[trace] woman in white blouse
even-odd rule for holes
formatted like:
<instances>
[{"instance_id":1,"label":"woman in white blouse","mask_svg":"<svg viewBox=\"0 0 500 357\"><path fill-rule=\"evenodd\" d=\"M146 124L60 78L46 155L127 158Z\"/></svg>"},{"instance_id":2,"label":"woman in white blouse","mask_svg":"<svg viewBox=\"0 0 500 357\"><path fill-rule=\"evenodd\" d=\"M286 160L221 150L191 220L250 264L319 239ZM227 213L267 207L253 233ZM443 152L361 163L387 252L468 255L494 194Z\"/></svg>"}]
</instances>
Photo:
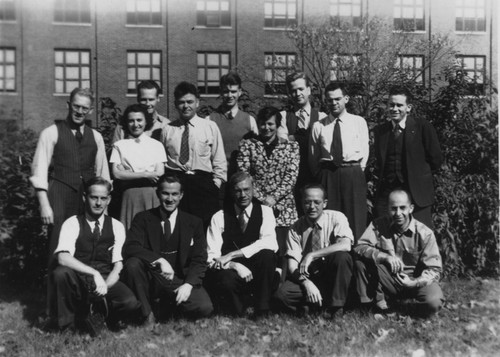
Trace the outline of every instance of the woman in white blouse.
<instances>
[{"instance_id":1,"label":"woman in white blouse","mask_svg":"<svg viewBox=\"0 0 500 357\"><path fill-rule=\"evenodd\" d=\"M153 124L153 117L148 114L147 107L141 104L134 104L127 107L121 119L121 124L127 138L114 143L110 160L116 188L122 192L120 215L120 220L128 230L136 213L158 206L159 202L155 191L156 183L159 177L164 174L164 164L167 160L163 144L156 140L149 137L144 131L149 129Z\"/></svg>"}]
</instances>

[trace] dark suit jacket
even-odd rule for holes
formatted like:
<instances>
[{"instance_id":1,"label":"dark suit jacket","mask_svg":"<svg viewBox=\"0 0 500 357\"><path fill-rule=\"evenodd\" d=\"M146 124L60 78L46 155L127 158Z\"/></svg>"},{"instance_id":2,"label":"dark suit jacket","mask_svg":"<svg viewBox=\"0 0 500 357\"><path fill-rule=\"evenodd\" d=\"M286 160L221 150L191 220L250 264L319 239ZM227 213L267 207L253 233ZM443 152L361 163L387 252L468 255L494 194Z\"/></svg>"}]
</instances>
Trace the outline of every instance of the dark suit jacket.
<instances>
[{"instance_id":1,"label":"dark suit jacket","mask_svg":"<svg viewBox=\"0 0 500 357\"><path fill-rule=\"evenodd\" d=\"M180 247L177 253L182 271L175 271L175 275L182 279L193 286L200 285L207 267L207 246L206 237L204 232L202 220L197 217L179 210L174 230L179 230ZM132 257L136 257L144 261L149 264L157 259L161 258L160 250L161 240L163 237L163 232L161 222L160 208L158 207L137 214L134 218L129 229L123 251L125 259Z\"/></svg>"},{"instance_id":2,"label":"dark suit jacket","mask_svg":"<svg viewBox=\"0 0 500 357\"><path fill-rule=\"evenodd\" d=\"M436 132L433 126L427 120L418 120L408 115L405 129L403 161L406 171L404 174L415 203L418 207L425 207L431 205L434 201L434 190L432 173L440 168L442 161L442 155ZM384 169L387 151L387 146L390 134L393 129L392 123L389 121L376 127L374 131L375 148L379 177L379 188L384 176Z\"/></svg>"}]
</instances>

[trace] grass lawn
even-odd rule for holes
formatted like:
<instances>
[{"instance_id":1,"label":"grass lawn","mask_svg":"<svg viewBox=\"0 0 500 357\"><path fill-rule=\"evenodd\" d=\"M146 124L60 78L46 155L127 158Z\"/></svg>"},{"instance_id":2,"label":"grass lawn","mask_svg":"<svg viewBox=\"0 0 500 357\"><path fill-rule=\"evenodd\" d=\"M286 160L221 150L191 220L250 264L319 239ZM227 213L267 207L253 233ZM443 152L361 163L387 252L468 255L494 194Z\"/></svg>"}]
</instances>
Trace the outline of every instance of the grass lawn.
<instances>
[{"instance_id":1,"label":"grass lawn","mask_svg":"<svg viewBox=\"0 0 500 357\"><path fill-rule=\"evenodd\" d=\"M500 281L492 279L444 281L443 286L447 302L437 316L429 320L413 318L399 312L388 316L365 314L357 310L347 311L343 318L331 321L315 314L302 318L286 315L274 315L257 323L245 318L232 319L220 316L196 321L179 320L157 325L152 329L131 327L116 333L105 331L97 338L70 333L48 334L33 326L41 306L41 292L18 291L0 283L0 356L106 356L328 356L496 356L500 355Z\"/></svg>"}]
</instances>

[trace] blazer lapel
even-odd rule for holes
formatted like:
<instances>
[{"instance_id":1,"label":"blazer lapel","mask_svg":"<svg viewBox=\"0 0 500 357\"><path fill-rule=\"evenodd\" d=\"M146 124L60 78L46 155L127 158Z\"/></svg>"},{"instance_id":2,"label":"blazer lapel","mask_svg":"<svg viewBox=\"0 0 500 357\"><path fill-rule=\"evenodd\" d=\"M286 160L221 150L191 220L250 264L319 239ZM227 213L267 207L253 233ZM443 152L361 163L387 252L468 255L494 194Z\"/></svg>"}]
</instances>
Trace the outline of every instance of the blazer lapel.
<instances>
[{"instance_id":1,"label":"blazer lapel","mask_svg":"<svg viewBox=\"0 0 500 357\"><path fill-rule=\"evenodd\" d=\"M148 218L148 228L147 226L149 240L150 240L151 247L154 252L161 252L161 240L163 237L163 233L161 223L161 218L159 210L159 206L158 208L154 209L151 214Z\"/></svg>"},{"instance_id":2,"label":"blazer lapel","mask_svg":"<svg viewBox=\"0 0 500 357\"><path fill-rule=\"evenodd\" d=\"M382 124L380 136L380 156L383 162L381 163L381 167L383 168L385 164L387 149L390 132L391 132L392 125L393 124L389 121L383 124Z\"/></svg>"},{"instance_id":3,"label":"blazer lapel","mask_svg":"<svg viewBox=\"0 0 500 357\"><path fill-rule=\"evenodd\" d=\"M409 116L407 119L405 131L405 145L406 153L407 155L409 151L408 148L412 147L414 141L416 137L416 123L413 117Z\"/></svg>"}]
</instances>

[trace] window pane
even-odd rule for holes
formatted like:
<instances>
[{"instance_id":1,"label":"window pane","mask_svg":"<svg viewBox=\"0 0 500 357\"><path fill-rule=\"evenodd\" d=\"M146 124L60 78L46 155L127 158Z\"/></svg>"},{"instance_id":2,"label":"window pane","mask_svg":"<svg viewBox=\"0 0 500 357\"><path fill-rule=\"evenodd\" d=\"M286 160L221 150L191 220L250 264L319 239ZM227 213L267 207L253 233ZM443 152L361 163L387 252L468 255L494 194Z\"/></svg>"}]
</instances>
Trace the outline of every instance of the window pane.
<instances>
[{"instance_id":1,"label":"window pane","mask_svg":"<svg viewBox=\"0 0 500 357\"><path fill-rule=\"evenodd\" d=\"M135 53L128 53L127 56L127 64L130 65L135 65Z\"/></svg>"},{"instance_id":2,"label":"window pane","mask_svg":"<svg viewBox=\"0 0 500 357\"><path fill-rule=\"evenodd\" d=\"M218 11L219 9L219 5L218 1L207 1L206 8L206 10L211 11Z\"/></svg>"},{"instance_id":3,"label":"window pane","mask_svg":"<svg viewBox=\"0 0 500 357\"><path fill-rule=\"evenodd\" d=\"M149 12L150 10L150 2L147 0L136 0L137 11L140 12Z\"/></svg>"},{"instance_id":4,"label":"window pane","mask_svg":"<svg viewBox=\"0 0 500 357\"><path fill-rule=\"evenodd\" d=\"M222 54L221 57L221 65L223 66L227 66L225 67L229 66L229 55L227 54Z\"/></svg>"},{"instance_id":5,"label":"window pane","mask_svg":"<svg viewBox=\"0 0 500 357\"><path fill-rule=\"evenodd\" d=\"M56 51L55 54L55 63L64 63L63 56L63 52L59 51Z\"/></svg>"},{"instance_id":6,"label":"window pane","mask_svg":"<svg viewBox=\"0 0 500 357\"><path fill-rule=\"evenodd\" d=\"M66 54L66 63L71 64L78 64L79 62L79 53L77 52L67 51Z\"/></svg>"},{"instance_id":7,"label":"window pane","mask_svg":"<svg viewBox=\"0 0 500 357\"><path fill-rule=\"evenodd\" d=\"M150 63L150 54L148 53L138 53L137 56L137 61L138 65L149 65Z\"/></svg>"},{"instance_id":8,"label":"window pane","mask_svg":"<svg viewBox=\"0 0 500 357\"><path fill-rule=\"evenodd\" d=\"M205 55L203 54L198 53L197 56L197 61L198 65L204 66L205 64Z\"/></svg>"},{"instance_id":9,"label":"window pane","mask_svg":"<svg viewBox=\"0 0 500 357\"><path fill-rule=\"evenodd\" d=\"M127 0L127 3L126 8L127 12L135 12L135 0Z\"/></svg>"},{"instance_id":10,"label":"window pane","mask_svg":"<svg viewBox=\"0 0 500 357\"><path fill-rule=\"evenodd\" d=\"M152 0L151 9L152 12L159 12L161 11L161 7L160 0Z\"/></svg>"},{"instance_id":11,"label":"window pane","mask_svg":"<svg viewBox=\"0 0 500 357\"><path fill-rule=\"evenodd\" d=\"M15 62L15 52L12 50L7 50L6 53L6 62L10 63ZM0 51L0 52L4 52L2 51Z\"/></svg>"},{"instance_id":12,"label":"window pane","mask_svg":"<svg viewBox=\"0 0 500 357\"><path fill-rule=\"evenodd\" d=\"M78 81L66 81L66 90L67 92L71 92L74 88L76 88L80 86L80 82Z\"/></svg>"},{"instance_id":13,"label":"window pane","mask_svg":"<svg viewBox=\"0 0 500 357\"><path fill-rule=\"evenodd\" d=\"M211 69L211 68L207 70L207 79L210 80L214 81L218 81L220 76L219 73L219 69Z\"/></svg>"},{"instance_id":14,"label":"window pane","mask_svg":"<svg viewBox=\"0 0 500 357\"><path fill-rule=\"evenodd\" d=\"M160 78L161 76L161 72L160 68L152 68L152 77L151 79L158 81L162 78Z\"/></svg>"},{"instance_id":15,"label":"window pane","mask_svg":"<svg viewBox=\"0 0 500 357\"><path fill-rule=\"evenodd\" d=\"M224 11L229 11L229 1L221 1L221 10Z\"/></svg>"},{"instance_id":16,"label":"window pane","mask_svg":"<svg viewBox=\"0 0 500 357\"><path fill-rule=\"evenodd\" d=\"M74 79L79 79L79 71L77 67L66 67L66 79L71 79L76 80Z\"/></svg>"},{"instance_id":17,"label":"window pane","mask_svg":"<svg viewBox=\"0 0 500 357\"><path fill-rule=\"evenodd\" d=\"M11 90L9 91L15 90L15 80L11 79L8 79L4 82L6 83L5 85L5 89L7 90Z\"/></svg>"},{"instance_id":18,"label":"window pane","mask_svg":"<svg viewBox=\"0 0 500 357\"><path fill-rule=\"evenodd\" d=\"M83 52L81 52L81 63L84 64L89 64L89 61L90 53L85 51Z\"/></svg>"},{"instance_id":19,"label":"window pane","mask_svg":"<svg viewBox=\"0 0 500 357\"><path fill-rule=\"evenodd\" d=\"M197 80L200 81L204 81L205 79L205 69L201 68L198 68L197 75Z\"/></svg>"},{"instance_id":20,"label":"window pane","mask_svg":"<svg viewBox=\"0 0 500 357\"><path fill-rule=\"evenodd\" d=\"M150 69L148 68L138 68L138 80L142 80L151 79L150 76Z\"/></svg>"},{"instance_id":21,"label":"window pane","mask_svg":"<svg viewBox=\"0 0 500 357\"><path fill-rule=\"evenodd\" d=\"M127 76L129 80L134 80L136 79L135 75L136 71L135 73L135 68L128 68L127 72Z\"/></svg>"},{"instance_id":22,"label":"window pane","mask_svg":"<svg viewBox=\"0 0 500 357\"><path fill-rule=\"evenodd\" d=\"M55 83L55 92L58 93L64 93L64 86L62 81L58 80L56 80Z\"/></svg>"},{"instance_id":23,"label":"window pane","mask_svg":"<svg viewBox=\"0 0 500 357\"><path fill-rule=\"evenodd\" d=\"M82 79L89 79L90 77L90 68L88 67L82 67L81 72Z\"/></svg>"},{"instance_id":24,"label":"window pane","mask_svg":"<svg viewBox=\"0 0 500 357\"><path fill-rule=\"evenodd\" d=\"M207 65L210 66L218 66L219 64L219 55L217 54L208 54L207 57Z\"/></svg>"},{"instance_id":25,"label":"window pane","mask_svg":"<svg viewBox=\"0 0 500 357\"><path fill-rule=\"evenodd\" d=\"M197 1L196 6L196 10L199 11L204 11L205 9L205 1Z\"/></svg>"},{"instance_id":26,"label":"window pane","mask_svg":"<svg viewBox=\"0 0 500 357\"><path fill-rule=\"evenodd\" d=\"M160 65L160 54L158 53L153 53L152 56L152 64L155 65Z\"/></svg>"}]
</instances>

